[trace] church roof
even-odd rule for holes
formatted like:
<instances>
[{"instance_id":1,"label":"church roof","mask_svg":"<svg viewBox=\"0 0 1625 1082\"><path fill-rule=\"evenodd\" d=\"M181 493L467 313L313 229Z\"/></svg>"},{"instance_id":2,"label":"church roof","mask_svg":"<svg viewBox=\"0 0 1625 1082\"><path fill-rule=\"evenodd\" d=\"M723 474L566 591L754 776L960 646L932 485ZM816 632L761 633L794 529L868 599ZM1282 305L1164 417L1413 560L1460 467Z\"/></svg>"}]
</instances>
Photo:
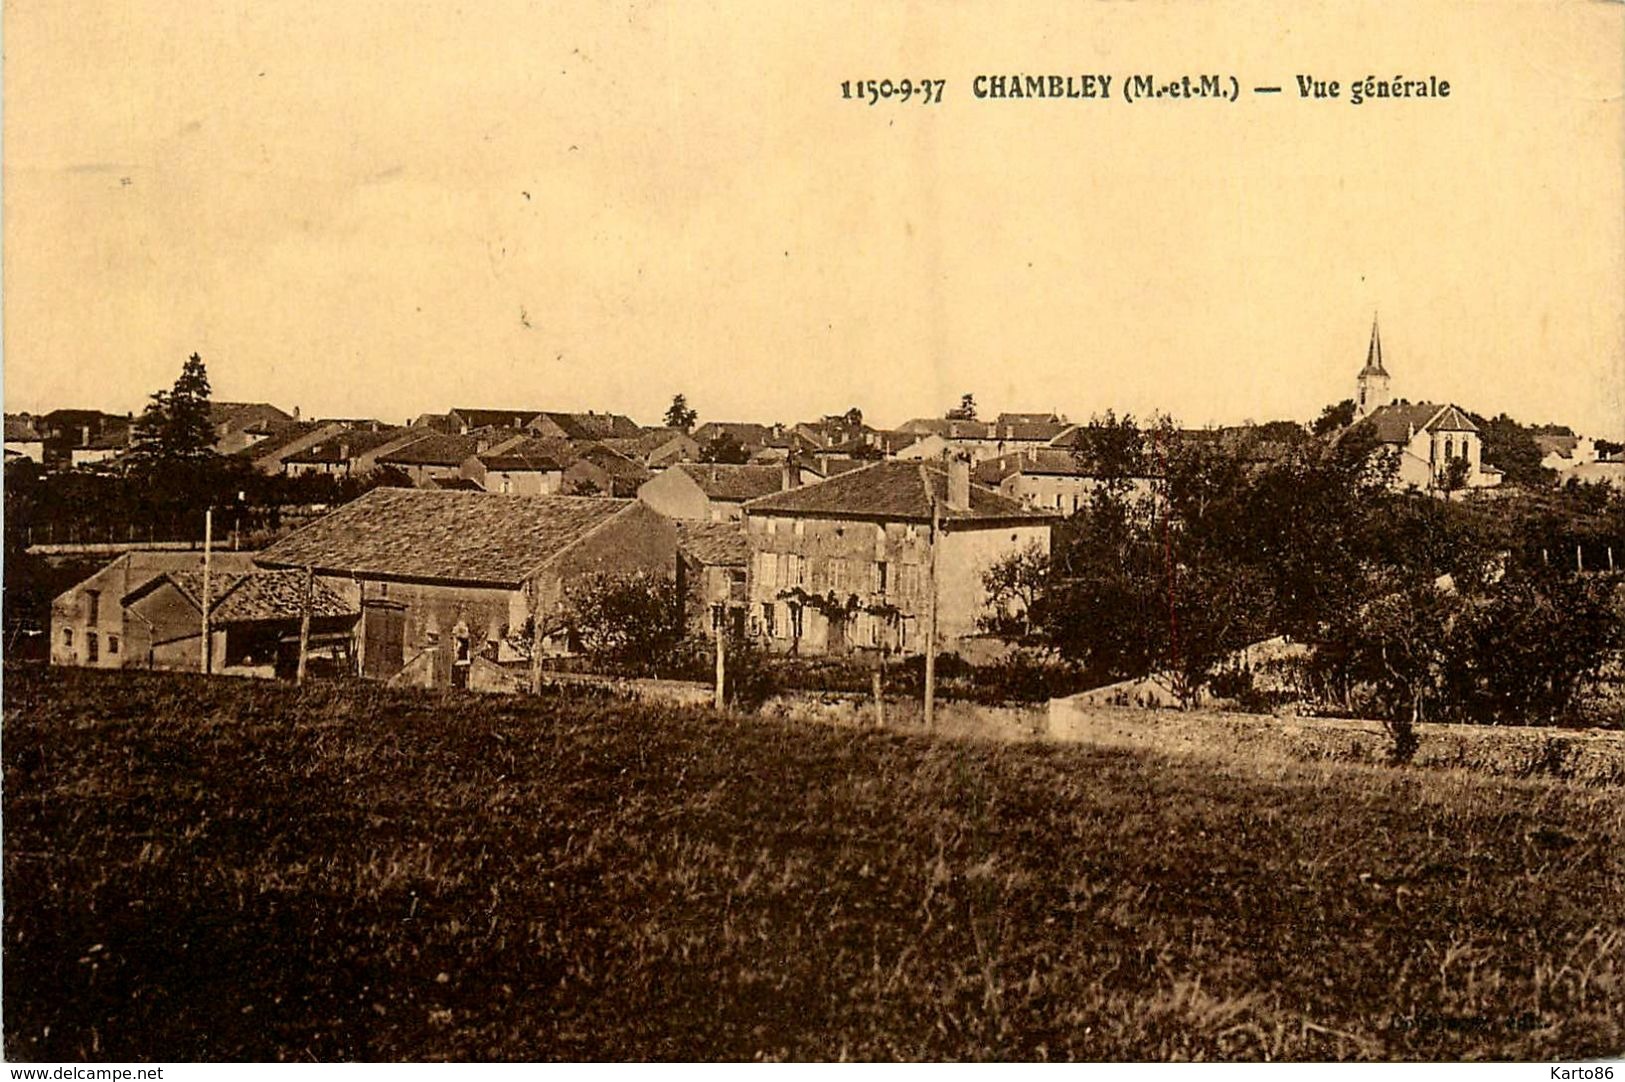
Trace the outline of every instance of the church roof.
<instances>
[{"instance_id":1,"label":"church roof","mask_svg":"<svg viewBox=\"0 0 1625 1082\"><path fill-rule=\"evenodd\" d=\"M1437 432L1479 432L1478 426L1458 407L1447 404L1401 402L1379 407L1355 425L1369 425L1374 429L1380 442L1392 444L1406 444L1418 431Z\"/></svg>"},{"instance_id":2,"label":"church roof","mask_svg":"<svg viewBox=\"0 0 1625 1082\"><path fill-rule=\"evenodd\" d=\"M1364 367L1358 375L1362 378L1369 376L1380 376L1385 378L1389 375L1383 365L1382 350L1377 322L1374 318L1367 359Z\"/></svg>"}]
</instances>

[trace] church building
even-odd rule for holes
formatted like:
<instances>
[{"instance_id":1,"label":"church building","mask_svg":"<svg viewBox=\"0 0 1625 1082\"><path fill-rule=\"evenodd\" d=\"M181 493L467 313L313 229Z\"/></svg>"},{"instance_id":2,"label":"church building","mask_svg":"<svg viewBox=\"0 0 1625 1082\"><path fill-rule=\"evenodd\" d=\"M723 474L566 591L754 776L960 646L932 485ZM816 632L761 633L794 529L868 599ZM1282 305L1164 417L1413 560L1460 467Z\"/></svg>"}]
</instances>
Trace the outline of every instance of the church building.
<instances>
[{"instance_id":1,"label":"church building","mask_svg":"<svg viewBox=\"0 0 1625 1082\"><path fill-rule=\"evenodd\" d=\"M1398 451L1399 466L1394 485L1402 489L1414 487L1425 492L1444 494L1455 490L1492 487L1501 483L1502 471L1482 460L1481 432L1465 411L1454 405L1392 399L1390 376L1385 367L1379 329L1374 318L1366 362L1357 377L1354 427L1371 425L1380 444Z\"/></svg>"}]
</instances>

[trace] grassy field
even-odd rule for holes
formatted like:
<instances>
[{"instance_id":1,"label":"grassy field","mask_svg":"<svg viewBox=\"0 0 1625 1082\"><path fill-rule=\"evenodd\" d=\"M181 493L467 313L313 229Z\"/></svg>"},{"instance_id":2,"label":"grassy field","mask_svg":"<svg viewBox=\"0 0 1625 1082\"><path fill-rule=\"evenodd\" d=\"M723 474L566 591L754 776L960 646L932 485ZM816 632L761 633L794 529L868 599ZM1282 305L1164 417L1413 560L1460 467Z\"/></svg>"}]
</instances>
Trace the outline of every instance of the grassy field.
<instances>
[{"instance_id":1,"label":"grassy field","mask_svg":"<svg viewBox=\"0 0 1625 1082\"><path fill-rule=\"evenodd\" d=\"M565 697L524 700L398 693L367 686L291 687L216 679L8 667L4 687L4 1048L10 1059L1145 1058L1567 1058L1625 1052L1625 791L1348 765L1227 764L1114 749L958 742Z\"/></svg>"}]
</instances>

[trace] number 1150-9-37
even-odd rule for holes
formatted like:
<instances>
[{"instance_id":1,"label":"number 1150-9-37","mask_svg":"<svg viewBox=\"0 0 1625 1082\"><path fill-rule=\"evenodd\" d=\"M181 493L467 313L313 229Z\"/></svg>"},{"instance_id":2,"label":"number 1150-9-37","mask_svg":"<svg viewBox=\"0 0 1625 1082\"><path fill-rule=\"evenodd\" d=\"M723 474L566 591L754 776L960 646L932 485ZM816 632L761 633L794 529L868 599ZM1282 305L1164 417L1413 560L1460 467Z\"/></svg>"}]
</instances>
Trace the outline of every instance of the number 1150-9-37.
<instances>
[{"instance_id":1,"label":"number 1150-9-37","mask_svg":"<svg viewBox=\"0 0 1625 1082\"><path fill-rule=\"evenodd\" d=\"M892 100L907 102L917 96L922 104L935 104L941 102L946 79L928 79L914 80L906 78L901 80L875 79L844 81L840 84L843 99L865 101L872 106L883 100Z\"/></svg>"}]
</instances>

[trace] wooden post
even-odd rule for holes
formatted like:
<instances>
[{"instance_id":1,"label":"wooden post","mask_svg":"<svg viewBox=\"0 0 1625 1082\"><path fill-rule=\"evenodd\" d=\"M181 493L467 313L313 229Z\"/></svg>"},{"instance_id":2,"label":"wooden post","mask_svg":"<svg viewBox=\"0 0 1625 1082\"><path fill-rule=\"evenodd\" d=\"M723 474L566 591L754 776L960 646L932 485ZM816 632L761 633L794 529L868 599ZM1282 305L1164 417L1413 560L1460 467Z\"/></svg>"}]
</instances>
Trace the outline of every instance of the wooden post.
<instances>
[{"instance_id":1,"label":"wooden post","mask_svg":"<svg viewBox=\"0 0 1625 1082\"><path fill-rule=\"evenodd\" d=\"M932 730L934 723L935 675L935 656L937 649L938 588L937 577L937 555L940 527L940 504L933 493L932 500L932 520L928 551L928 594L927 623L925 641L925 668L923 700L924 727L928 731Z\"/></svg>"},{"instance_id":2,"label":"wooden post","mask_svg":"<svg viewBox=\"0 0 1625 1082\"><path fill-rule=\"evenodd\" d=\"M212 533L212 507L206 510L203 567L202 571L201 628L200 664L202 673L206 675L210 672L210 656L211 652L209 611L210 607L210 584Z\"/></svg>"},{"instance_id":3,"label":"wooden post","mask_svg":"<svg viewBox=\"0 0 1625 1082\"><path fill-rule=\"evenodd\" d=\"M723 629L723 620L713 608L713 619L715 623L715 682L714 705L719 711L725 707L725 647Z\"/></svg>"},{"instance_id":4,"label":"wooden post","mask_svg":"<svg viewBox=\"0 0 1625 1082\"><path fill-rule=\"evenodd\" d=\"M307 565L302 601L296 683L301 686L306 679L308 653L312 614L314 579L313 566Z\"/></svg>"},{"instance_id":5,"label":"wooden post","mask_svg":"<svg viewBox=\"0 0 1625 1082\"><path fill-rule=\"evenodd\" d=\"M884 728L885 724L882 674L880 669L876 669L873 674L873 691L875 707L875 724L877 728Z\"/></svg>"},{"instance_id":6,"label":"wooden post","mask_svg":"<svg viewBox=\"0 0 1625 1082\"><path fill-rule=\"evenodd\" d=\"M541 651L542 647L542 619L540 611L539 591L534 591L532 605L533 611L530 650L530 690L533 695L540 695L542 683Z\"/></svg>"},{"instance_id":7,"label":"wooden post","mask_svg":"<svg viewBox=\"0 0 1625 1082\"><path fill-rule=\"evenodd\" d=\"M1607 547L1608 569L1612 573L1615 569L1614 551L1612 545Z\"/></svg>"},{"instance_id":8,"label":"wooden post","mask_svg":"<svg viewBox=\"0 0 1625 1082\"><path fill-rule=\"evenodd\" d=\"M1583 556L1583 552L1581 544L1577 543L1576 546L1577 571L1584 572Z\"/></svg>"}]
</instances>

